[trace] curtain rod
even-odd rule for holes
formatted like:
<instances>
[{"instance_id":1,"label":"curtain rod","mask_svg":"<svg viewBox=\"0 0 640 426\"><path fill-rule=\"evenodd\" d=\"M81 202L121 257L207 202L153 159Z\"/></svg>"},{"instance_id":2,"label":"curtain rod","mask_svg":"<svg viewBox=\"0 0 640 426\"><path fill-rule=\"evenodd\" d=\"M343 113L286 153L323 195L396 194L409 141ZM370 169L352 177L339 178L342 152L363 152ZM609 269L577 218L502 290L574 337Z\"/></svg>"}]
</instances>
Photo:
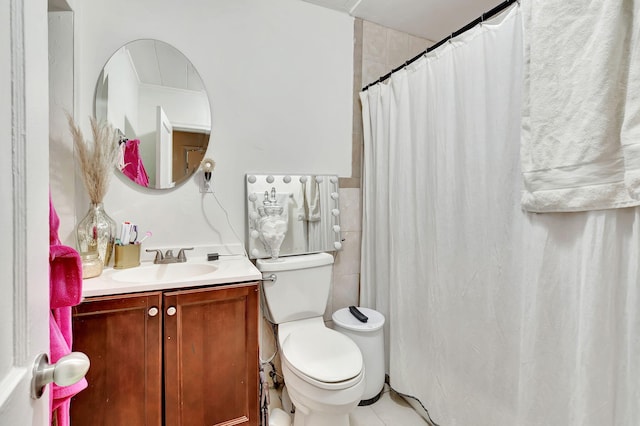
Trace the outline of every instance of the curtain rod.
<instances>
[{"instance_id":1,"label":"curtain rod","mask_svg":"<svg viewBox=\"0 0 640 426\"><path fill-rule=\"evenodd\" d=\"M370 87L387 79L393 74L409 65L428 53L434 50L453 38L456 37L480 24L498 14L511 5L520 2L520 0L506 0L500 4L458 30L454 32L449 36L429 47L424 51L407 61L402 65L394 69L373 82L362 88L362 91L366 91Z\"/></svg>"}]
</instances>

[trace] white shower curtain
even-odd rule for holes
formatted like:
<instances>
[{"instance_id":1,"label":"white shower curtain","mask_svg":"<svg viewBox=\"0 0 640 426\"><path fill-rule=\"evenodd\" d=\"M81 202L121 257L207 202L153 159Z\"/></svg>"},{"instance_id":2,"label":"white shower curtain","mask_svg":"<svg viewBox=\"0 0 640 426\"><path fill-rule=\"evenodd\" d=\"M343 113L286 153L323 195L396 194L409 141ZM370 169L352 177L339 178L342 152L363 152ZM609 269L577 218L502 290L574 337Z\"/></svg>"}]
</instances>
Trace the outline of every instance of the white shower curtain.
<instances>
[{"instance_id":1,"label":"white shower curtain","mask_svg":"<svg viewBox=\"0 0 640 426\"><path fill-rule=\"evenodd\" d=\"M391 385L401 392L415 396L425 404L435 422L444 426L640 426L640 333L639 298L640 214L637 208L574 213L533 214L520 210L521 181L519 159L522 52L521 14L517 6L428 54L405 70L395 73L388 84L379 84L362 93L365 146L361 304L381 311L387 318L386 339Z\"/></svg>"}]
</instances>

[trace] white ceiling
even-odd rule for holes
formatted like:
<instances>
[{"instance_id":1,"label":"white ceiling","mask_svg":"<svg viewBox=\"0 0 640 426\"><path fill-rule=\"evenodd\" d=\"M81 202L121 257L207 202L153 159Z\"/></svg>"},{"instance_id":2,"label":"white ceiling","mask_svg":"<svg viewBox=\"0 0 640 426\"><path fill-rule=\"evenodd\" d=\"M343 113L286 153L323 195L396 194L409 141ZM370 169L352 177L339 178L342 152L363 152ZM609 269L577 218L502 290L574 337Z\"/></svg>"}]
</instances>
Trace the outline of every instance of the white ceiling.
<instances>
[{"instance_id":1,"label":"white ceiling","mask_svg":"<svg viewBox=\"0 0 640 426\"><path fill-rule=\"evenodd\" d=\"M342 11L352 16L436 42L446 37L501 3L503 0L303 0L305 1L336 10Z\"/></svg>"},{"instance_id":2,"label":"white ceiling","mask_svg":"<svg viewBox=\"0 0 640 426\"><path fill-rule=\"evenodd\" d=\"M130 43L126 45L134 69L141 83L163 86L195 91L204 91L203 82L191 62L179 51L166 43L150 39L142 39Z\"/></svg>"}]
</instances>

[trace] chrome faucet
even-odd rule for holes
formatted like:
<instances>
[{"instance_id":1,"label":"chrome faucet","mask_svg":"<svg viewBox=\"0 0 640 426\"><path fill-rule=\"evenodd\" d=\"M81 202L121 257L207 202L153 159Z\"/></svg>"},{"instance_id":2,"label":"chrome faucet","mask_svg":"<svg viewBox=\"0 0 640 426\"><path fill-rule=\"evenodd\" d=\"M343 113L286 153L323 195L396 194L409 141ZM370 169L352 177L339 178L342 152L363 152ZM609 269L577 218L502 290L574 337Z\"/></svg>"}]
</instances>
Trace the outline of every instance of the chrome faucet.
<instances>
[{"instance_id":1,"label":"chrome faucet","mask_svg":"<svg viewBox=\"0 0 640 426\"><path fill-rule=\"evenodd\" d=\"M187 261L185 253L186 250L192 250L195 248L191 247L192 248L181 248L176 257L173 253L172 249L166 250L164 256L161 250L157 249L147 249L146 252L155 252L156 254L153 264L160 264L183 263Z\"/></svg>"}]
</instances>

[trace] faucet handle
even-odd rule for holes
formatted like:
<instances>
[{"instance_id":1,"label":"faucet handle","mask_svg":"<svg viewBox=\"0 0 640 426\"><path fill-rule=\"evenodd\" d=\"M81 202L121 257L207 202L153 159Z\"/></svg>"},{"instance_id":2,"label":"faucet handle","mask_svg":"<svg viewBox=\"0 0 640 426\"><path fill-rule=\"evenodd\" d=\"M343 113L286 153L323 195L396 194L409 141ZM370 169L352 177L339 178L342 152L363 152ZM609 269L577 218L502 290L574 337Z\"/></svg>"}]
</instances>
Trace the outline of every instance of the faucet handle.
<instances>
[{"instance_id":1,"label":"faucet handle","mask_svg":"<svg viewBox=\"0 0 640 426\"><path fill-rule=\"evenodd\" d=\"M187 250L192 250L195 248L191 247L189 248L181 248L179 251L177 259L178 259L178 262L185 262L187 261L186 256L184 252Z\"/></svg>"},{"instance_id":2,"label":"faucet handle","mask_svg":"<svg viewBox=\"0 0 640 426\"><path fill-rule=\"evenodd\" d=\"M162 254L161 250L155 249L146 249L146 252L154 252L156 253L154 261L154 263L157 263L163 260L164 258L163 254Z\"/></svg>"}]
</instances>

